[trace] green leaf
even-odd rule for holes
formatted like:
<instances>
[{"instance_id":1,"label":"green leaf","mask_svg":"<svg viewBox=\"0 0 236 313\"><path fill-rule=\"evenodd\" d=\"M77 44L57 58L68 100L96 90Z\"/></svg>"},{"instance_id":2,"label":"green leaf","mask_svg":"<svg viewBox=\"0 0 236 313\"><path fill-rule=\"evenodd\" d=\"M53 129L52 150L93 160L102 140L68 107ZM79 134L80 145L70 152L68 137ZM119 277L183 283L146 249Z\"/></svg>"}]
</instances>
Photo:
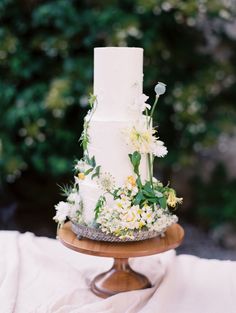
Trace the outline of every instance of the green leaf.
<instances>
[{"instance_id":1,"label":"green leaf","mask_svg":"<svg viewBox=\"0 0 236 313\"><path fill-rule=\"evenodd\" d=\"M119 198L120 196L119 197L118 192L121 190L119 188L115 190L114 189L113 196L115 200Z\"/></svg>"},{"instance_id":2,"label":"green leaf","mask_svg":"<svg viewBox=\"0 0 236 313\"><path fill-rule=\"evenodd\" d=\"M88 146L89 140L89 136L88 131L89 125L88 121L85 121L83 127L83 131L79 140L81 141L81 144L83 148L83 151L86 151Z\"/></svg>"},{"instance_id":3,"label":"green leaf","mask_svg":"<svg viewBox=\"0 0 236 313\"><path fill-rule=\"evenodd\" d=\"M89 165L94 168L96 167L96 163L94 155L92 158L88 157L90 156L86 154L84 157L85 162Z\"/></svg>"},{"instance_id":4,"label":"green leaf","mask_svg":"<svg viewBox=\"0 0 236 313\"><path fill-rule=\"evenodd\" d=\"M137 151L136 150L133 154L129 154L129 157L131 162L133 166L134 173L138 175L139 177L139 169L141 158L141 154Z\"/></svg>"},{"instance_id":5,"label":"green leaf","mask_svg":"<svg viewBox=\"0 0 236 313\"><path fill-rule=\"evenodd\" d=\"M106 198L104 196L100 196L98 200L94 210L95 212L95 219L97 219L100 213L101 209L104 205L106 202Z\"/></svg>"},{"instance_id":6,"label":"green leaf","mask_svg":"<svg viewBox=\"0 0 236 313\"><path fill-rule=\"evenodd\" d=\"M97 96L91 93L90 93L88 102L90 106L91 110L94 106L94 104L97 98Z\"/></svg>"},{"instance_id":7,"label":"green leaf","mask_svg":"<svg viewBox=\"0 0 236 313\"><path fill-rule=\"evenodd\" d=\"M93 156L90 161L91 161L90 165L94 167L96 167L96 165L95 156Z\"/></svg>"},{"instance_id":8,"label":"green leaf","mask_svg":"<svg viewBox=\"0 0 236 313\"><path fill-rule=\"evenodd\" d=\"M143 189L143 193L146 197L151 198L155 197L155 196L154 192L148 192L144 190Z\"/></svg>"},{"instance_id":9,"label":"green leaf","mask_svg":"<svg viewBox=\"0 0 236 313\"><path fill-rule=\"evenodd\" d=\"M160 205L163 209L166 209L167 203L166 198L164 197L160 198L159 197L158 201Z\"/></svg>"},{"instance_id":10,"label":"green leaf","mask_svg":"<svg viewBox=\"0 0 236 313\"><path fill-rule=\"evenodd\" d=\"M148 182L150 181L146 182L144 186L144 190L149 193L154 193L154 191L150 182Z\"/></svg>"},{"instance_id":11,"label":"green leaf","mask_svg":"<svg viewBox=\"0 0 236 313\"><path fill-rule=\"evenodd\" d=\"M156 198L148 198L147 201L153 203L158 203L158 199Z\"/></svg>"},{"instance_id":12,"label":"green leaf","mask_svg":"<svg viewBox=\"0 0 236 313\"><path fill-rule=\"evenodd\" d=\"M73 186L71 186L66 184L64 185L58 185L61 191L61 195L67 197L69 196L73 189Z\"/></svg>"},{"instance_id":13,"label":"green leaf","mask_svg":"<svg viewBox=\"0 0 236 313\"><path fill-rule=\"evenodd\" d=\"M138 177L136 180L137 185L140 190L143 188L141 180L139 176Z\"/></svg>"},{"instance_id":14,"label":"green leaf","mask_svg":"<svg viewBox=\"0 0 236 313\"><path fill-rule=\"evenodd\" d=\"M142 191L139 191L135 198L134 203L134 205L136 205L140 204L141 201L145 199L145 197L143 195Z\"/></svg>"},{"instance_id":15,"label":"green leaf","mask_svg":"<svg viewBox=\"0 0 236 313\"><path fill-rule=\"evenodd\" d=\"M152 198L156 198L155 190L153 189L151 184L150 182L146 182L143 188L144 189L143 193L148 197Z\"/></svg>"},{"instance_id":16,"label":"green leaf","mask_svg":"<svg viewBox=\"0 0 236 313\"><path fill-rule=\"evenodd\" d=\"M91 176L92 180L94 177L99 177L100 173L100 170L101 166L97 166L95 169L95 173Z\"/></svg>"},{"instance_id":17,"label":"green leaf","mask_svg":"<svg viewBox=\"0 0 236 313\"><path fill-rule=\"evenodd\" d=\"M154 192L156 197L161 198L163 197L163 193L156 190Z\"/></svg>"},{"instance_id":18,"label":"green leaf","mask_svg":"<svg viewBox=\"0 0 236 313\"><path fill-rule=\"evenodd\" d=\"M83 173L86 175L87 175L92 172L94 168L91 168L89 169Z\"/></svg>"}]
</instances>

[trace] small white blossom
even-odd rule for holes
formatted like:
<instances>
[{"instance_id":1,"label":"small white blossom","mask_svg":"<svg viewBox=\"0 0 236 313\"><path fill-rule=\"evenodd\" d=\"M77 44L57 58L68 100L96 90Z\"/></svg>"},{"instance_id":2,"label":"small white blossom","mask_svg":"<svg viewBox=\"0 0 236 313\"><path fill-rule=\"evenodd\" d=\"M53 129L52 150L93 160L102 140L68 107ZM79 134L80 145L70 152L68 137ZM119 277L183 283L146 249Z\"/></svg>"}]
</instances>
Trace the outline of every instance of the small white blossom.
<instances>
[{"instance_id":1,"label":"small white blossom","mask_svg":"<svg viewBox=\"0 0 236 313\"><path fill-rule=\"evenodd\" d=\"M166 84L162 83L163 82L158 82L158 83L155 87L154 89L157 97L158 97L163 94L165 93L166 89Z\"/></svg>"},{"instance_id":2,"label":"small white blossom","mask_svg":"<svg viewBox=\"0 0 236 313\"><path fill-rule=\"evenodd\" d=\"M154 155L158 157L164 157L168 152L167 148L164 146L164 142L160 141L161 140L156 140L153 146L153 149L152 150Z\"/></svg>"},{"instance_id":3,"label":"small white blossom","mask_svg":"<svg viewBox=\"0 0 236 313\"><path fill-rule=\"evenodd\" d=\"M115 187L115 179L110 173L106 172L102 172L101 174L100 172L99 178L97 180L97 184L105 191L113 191Z\"/></svg>"},{"instance_id":4,"label":"small white blossom","mask_svg":"<svg viewBox=\"0 0 236 313\"><path fill-rule=\"evenodd\" d=\"M81 214L80 215L81 211L81 200L80 202L76 202L72 204L70 204L70 210L68 214L68 216L71 220L76 221L80 218Z\"/></svg>"},{"instance_id":5,"label":"small white blossom","mask_svg":"<svg viewBox=\"0 0 236 313\"><path fill-rule=\"evenodd\" d=\"M60 224L63 224L66 220L68 218L77 222L80 221L81 217L81 213L82 203L79 195L77 195L79 194L74 192L70 194L67 199L69 202L60 201L55 207L56 211L56 215L53 218L54 220Z\"/></svg>"},{"instance_id":6,"label":"small white blossom","mask_svg":"<svg viewBox=\"0 0 236 313\"><path fill-rule=\"evenodd\" d=\"M80 160L76 163L75 168L75 170L80 172L83 173L85 172L90 168L92 167L88 165L85 161L81 160Z\"/></svg>"},{"instance_id":7,"label":"small white blossom","mask_svg":"<svg viewBox=\"0 0 236 313\"><path fill-rule=\"evenodd\" d=\"M72 194L71 192L67 198L68 201L74 203L79 203L81 202L81 198L78 192L72 192Z\"/></svg>"},{"instance_id":8,"label":"small white blossom","mask_svg":"<svg viewBox=\"0 0 236 313\"><path fill-rule=\"evenodd\" d=\"M75 182L75 186L79 186L80 182L80 179L76 176L74 176Z\"/></svg>"},{"instance_id":9,"label":"small white blossom","mask_svg":"<svg viewBox=\"0 0 236 313\"><path fill-rule=\"evenodd\" d=\"M131 109L137 112L142 113L146 109L150 110L149 109L152 107L147 103L146 102L149 97L144 94L140 94L142 95L137 96L134 100L132 104L130 106Z\"/></svg>"},{"instance_id":10,"label":"small white blossom","mask_svg":"<svg viewBox=\"0 0 236 313\"><path fill-rule=\"evenodd\" d=\"M53 219L56 221L60 224L64 222L68 216L70 211L70 204L66 202L61 201L55 206L56 212L56 214Z\"/></svg>"},{"instance_id":11,"label":"small white blossom","mask_svg":"<svg viewBox=\"0 0 236 313\"><path fill-rule=\"evenodd\" d=\"M138 190L139 192L138 187L133 187L131 190L131 196L135 196L138 192Z\"/></svg>"}]
</instances>

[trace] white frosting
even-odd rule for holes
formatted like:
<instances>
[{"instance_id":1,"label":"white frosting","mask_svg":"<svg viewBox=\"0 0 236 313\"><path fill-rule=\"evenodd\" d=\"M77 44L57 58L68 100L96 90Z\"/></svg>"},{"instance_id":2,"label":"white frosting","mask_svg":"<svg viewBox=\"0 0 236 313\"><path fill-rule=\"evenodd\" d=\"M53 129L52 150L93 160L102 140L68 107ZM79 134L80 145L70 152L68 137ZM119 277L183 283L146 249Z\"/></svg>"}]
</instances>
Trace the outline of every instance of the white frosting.
<instances>
[{"instance_id":1,"label":"white frosting","mask_svg":"<svg viewBox=\"0 0 236 313\"><path fill-rule=\"evenodd\" d=\"M97 95L98 105L93 118L95 119L108 120L131 120L134 118L138 118L138 116L130 116L130 107L136 97L142 94L143 76L143 48L94 48L94 95Z\"/></svg>"},{"instance_id":2,"label":"white frosting","mask_svg":"<svg viewBox=\"0 0 236 313\"><path fill-rule=\"evenodd\" d=\"M102 189L97 186L96 180L91 180L89 176L86 179L80 182L80 196L83 203L83 218L87 225L92 225L93 222L95 218L95 212L94 210L96 206L97 202L99 198L103 193ZM113 206L114 200L113 200L111 195L107 194L106 195L107 204Z\"/></svg>"},{"instance_id":3,"label":"white frosting","mask_svg":"<svg viewBox=\"0 0 236 313\"><path fill-rule=\"evenodd\" d=\"M101 170L104 172L108 172L115 178L115 182L117 186L123 185L125 180L129 175L133 175L132 165L129 158L130 149L126 143L125 138L125 131L130 125L130 121L96 121L94 120L90 122L89 131L90 142L88 150L90 156L95 156L96 161L97 165L101 165ZM140 170L141 176L143 179L147 179L147 168L145 160L143 155Z\"/></svg>"},{"instance_id":4,"label":"white frosting","mask_svg":"<svg viewBox=\"0 0 236 313\"><path fill-rule=\"evenodd\" d=\"M139 48L112 48L95 48L94 53L94 93L97 97L97 104L96 109L89 124L89 134L90 142L88 148L90 157L95 156L96 164L101 166L101 172L108 172L113 176L118 187L124 184L125 180L129 175L133 175L132 167L128 155L130 152L125 140L124 130L129 127L135 125L136 121L143 118L141 112L132 111L131 107L137 97L142 94L143 66L143 49ZM80 182L80 193L83 203L83 214L85 222L91 224L94 218L94 209L98 199L102 192L96 183L96 180L92 180L89 175L85 180ZM147 161L142 157L140 171L142 180L147 179Z\"/></svg>"},{"instance_id":5,"label":"white frosting","mask_svg":"<svg viewBox=\"0 0 236 313\"><path fill-rule=\"evenodd\" d=\"M101 189L97 186L96 182L88 177L84 180L80 182L79 187L80 196L83 204L83 218L84 220L88 225L92 223L95 217L95 212L94 210L97 202L101 194Z\"/></svg>"}]
</instances>

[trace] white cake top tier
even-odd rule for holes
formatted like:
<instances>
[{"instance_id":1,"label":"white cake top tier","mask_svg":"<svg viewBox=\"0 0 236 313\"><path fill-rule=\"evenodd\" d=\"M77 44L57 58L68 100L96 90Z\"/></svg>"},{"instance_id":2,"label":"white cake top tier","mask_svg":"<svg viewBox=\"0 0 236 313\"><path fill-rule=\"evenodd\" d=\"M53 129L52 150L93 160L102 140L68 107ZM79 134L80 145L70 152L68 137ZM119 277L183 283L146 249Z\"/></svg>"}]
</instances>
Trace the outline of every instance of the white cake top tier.
<instances>
[{"instance_id":1,"label":"white cake top tier","mask_svg":"<svg viewBox=\"0 0 236 313\"><path fill-rule=\"evenodd\" d=\"M143 76L143 48L113 47L109 47L107 48L94 48L94 93L97 97L97 107L93 117L94 120L117 120L115 121L124 120L134 120L139 118L139 116L134 116L134 112L130 109L136 98L142 94Z\"/></svg>"}]
</instances>

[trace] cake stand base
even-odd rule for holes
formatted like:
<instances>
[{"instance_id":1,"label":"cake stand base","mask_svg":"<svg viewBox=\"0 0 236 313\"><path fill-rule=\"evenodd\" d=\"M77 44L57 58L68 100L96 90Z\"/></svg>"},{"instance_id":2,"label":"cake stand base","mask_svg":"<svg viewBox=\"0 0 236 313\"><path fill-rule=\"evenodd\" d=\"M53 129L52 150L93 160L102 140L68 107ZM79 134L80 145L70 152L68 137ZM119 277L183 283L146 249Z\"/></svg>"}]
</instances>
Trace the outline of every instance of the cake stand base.
<instances>
[{"instance_id":1,"label":"cake stand base","mask_svg":"<svg viewBox=\"0 0 236 313\"><path fill-rule=\"evenodd\" d=\"M138 290L151 287L149 280L143 275L134 271L129 265L128 260L130 258L146 256L164 252L177 247L180 245L184 237L184 230L180 225L176 224L171 225L166 231L164 237L157 237L141 241L133 242L112 242L96 241L85 238L78 240L77 236L71 229L71 222L66 222L63 227L58 230L58 237L62 244L75 251L86 254L103 257L110 257L114 259L114 264L110 270L95 277L90 284L92 292L98 296L105 298L119 293L134 290Z\"/></svg>"},{"instance_id":2,"label":"cake stand base","mask_svg":"<svg viewBox=\"0 0 236 313\"><path fill-rule=\"evenodd\" d=\"M112 267L109 271L100 274L94 278L91 284L91 290L98 296L104 298L123 292L134 290L138 290L152 287L151 284L147 278L143 275L139 273L134 271L130 266L128 262L128 258L115 258L114 263Z\"/></svg>"}]
</instances>

